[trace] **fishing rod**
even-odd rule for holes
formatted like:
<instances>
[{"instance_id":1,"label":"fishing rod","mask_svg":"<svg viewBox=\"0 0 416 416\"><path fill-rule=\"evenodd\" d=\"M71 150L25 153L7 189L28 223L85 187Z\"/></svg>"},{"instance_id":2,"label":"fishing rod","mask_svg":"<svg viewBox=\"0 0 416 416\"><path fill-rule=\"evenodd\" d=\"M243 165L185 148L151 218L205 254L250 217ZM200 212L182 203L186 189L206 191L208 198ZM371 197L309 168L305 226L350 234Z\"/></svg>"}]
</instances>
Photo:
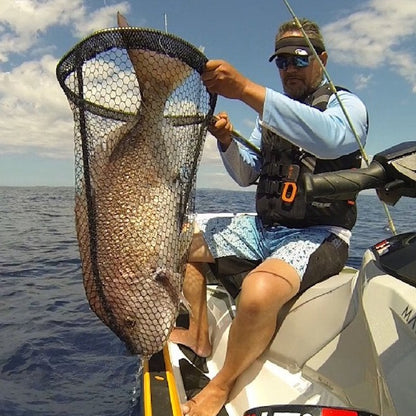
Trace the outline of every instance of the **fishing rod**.
<instances>
[{"instance_id":1,"label":"fishing rod","mask_svg":"<svg viewBox=\"0 0 416 416\"><path fill-rule=\"evenodd\" d=\"M321 67L330 87L331 91L335 95L337 99L356 140L360 150L361 154L368 168L370 162L365 150L358 135L350 117L342 101L339 96L338 92L325 66L321 60L316 50L305 31L303 27L287 0L282 0L285 4L293 18L298 28L301 32L309 47L313 53L314 57L317 61Z\"/></svg>"},{"instance_id":2,"label":"fishing rod","mask_svg":"<svg viewBox=\"0 0 416 416\"><path fill-rule=\"evenodd\" d=\"M313 53L314 57L319 64L327 80L330 87L331 91L335 96L340 106L359 147L361 155L365 162L368 168L370 164L369 159L362 143L358 135L350 117L327 70L325 66L321 60L316 50L305 31L297 16L288 2L288 0L283 0L283 1L289 12L292 16L294 21L301 32L309 47ZM387 218L390 230L395 236L397 233L395 226L389 210L386 204L382 202Z\"/></svg>"}]
</instances>

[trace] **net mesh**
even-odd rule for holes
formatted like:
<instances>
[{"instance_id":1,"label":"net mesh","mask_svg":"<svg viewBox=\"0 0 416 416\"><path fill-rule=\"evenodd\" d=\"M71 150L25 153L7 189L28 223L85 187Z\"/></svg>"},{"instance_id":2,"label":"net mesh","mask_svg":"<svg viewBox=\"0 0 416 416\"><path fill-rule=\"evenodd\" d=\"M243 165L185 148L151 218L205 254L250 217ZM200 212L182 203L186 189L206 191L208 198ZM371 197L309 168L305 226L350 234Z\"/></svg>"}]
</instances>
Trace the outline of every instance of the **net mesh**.
<instances>
[{"instance_id":1,"label":"net mesh","mask_svg":"<svg viewBox=\"0 0 416 416\"><path fill-rule=\"evenodd\" d=\"M205 56L190 44L174 36L154 30L135 28L114 28L95 33L78 44L62 58L57 67L57 78L67 97L74 115L75 129L75 184L76 188L75 217L86 294L91 307L101 320L123 340L131 351L147 357L160 350L168 337L178 311L185 264L192 235L196 174L209 120L214 110L215 98L207 92L199 77L206 61Z\"/></svg>"}]
</instances>

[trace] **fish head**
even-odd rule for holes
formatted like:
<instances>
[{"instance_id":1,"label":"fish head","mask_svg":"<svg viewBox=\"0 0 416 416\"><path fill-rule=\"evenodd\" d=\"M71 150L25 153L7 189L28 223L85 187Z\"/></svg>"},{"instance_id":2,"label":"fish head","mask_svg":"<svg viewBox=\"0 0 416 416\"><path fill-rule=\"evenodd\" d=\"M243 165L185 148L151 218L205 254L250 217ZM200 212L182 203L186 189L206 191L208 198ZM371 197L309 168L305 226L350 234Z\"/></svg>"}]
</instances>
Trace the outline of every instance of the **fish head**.
<instances>
[{"instance_id":1,"label":"fish head","mask_svg":"<svg viewBox=\"0 0 416 416\"><path fill-rule=\"evenodd\" d=\"M141 272L128 276L124 273L119 282L107 294L106 303L112 306L108 314L104 317L107 325L112 329L125 344L130 353L140 355L144 358L148 358L163 348L172 330L179 311L183 277L181 273L174 272L167 268L157 267L155 268L146 268Z\"/></svg>"}]
</instances>

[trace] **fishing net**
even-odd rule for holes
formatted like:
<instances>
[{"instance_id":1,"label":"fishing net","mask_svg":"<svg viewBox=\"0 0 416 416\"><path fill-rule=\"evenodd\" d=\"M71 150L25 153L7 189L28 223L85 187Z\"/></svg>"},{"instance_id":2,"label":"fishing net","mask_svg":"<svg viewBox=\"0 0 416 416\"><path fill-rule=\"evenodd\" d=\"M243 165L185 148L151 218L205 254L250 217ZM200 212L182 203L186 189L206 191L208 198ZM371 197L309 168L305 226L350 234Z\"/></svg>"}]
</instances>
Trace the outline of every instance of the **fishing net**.
<instances>
[{"instance_id":1,"label":"fishing net","mask_svg":"<svg viewBox=\"0 0 416 416\"><path fill-rule=\"evenodd\" d=\"M121 338L132 352L148 356L161 349L169 334L177 313L182 285L184 268L192 235L196 175L209 121L215 107L215 97L208 93L199 77L207 59L198 49L178 37L154 30L128 27L103 30L92 35L79 43L61 59L57 67L57 78L67 97L73 112L75 127L75 146L76 226L83 271L85 291L91 307L101 320Z\"/></svg>"}]
</instances>

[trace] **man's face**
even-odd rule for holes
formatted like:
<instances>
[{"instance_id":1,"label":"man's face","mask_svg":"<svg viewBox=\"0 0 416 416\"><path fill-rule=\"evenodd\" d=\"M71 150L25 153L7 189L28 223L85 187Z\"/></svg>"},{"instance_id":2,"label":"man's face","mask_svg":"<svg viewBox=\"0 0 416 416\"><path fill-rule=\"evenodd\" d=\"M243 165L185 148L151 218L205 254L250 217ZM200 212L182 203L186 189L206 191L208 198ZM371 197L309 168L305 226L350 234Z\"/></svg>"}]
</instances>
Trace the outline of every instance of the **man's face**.
<instances>
[{"instance_id":1,"label":"man's face","mask_svg":"<svg viewBox=\"0 0 416 416\"><path fill-rule=\"evenodd\" d=\"M299 100L304 98L315 90L320 84L322 80L322 69L318 61L312 56L309 59L309 65L305 67L299 68L292 64L287 67L287 69L279 69L282 85L285 92L291 98ZM287 32L281 37L297 36L302 37L302 33L297 31L290 31L292 32ZM326 65L327 59L327 55L324 51L320 56L321 61Z\"/></svg>"}]
</instances>

